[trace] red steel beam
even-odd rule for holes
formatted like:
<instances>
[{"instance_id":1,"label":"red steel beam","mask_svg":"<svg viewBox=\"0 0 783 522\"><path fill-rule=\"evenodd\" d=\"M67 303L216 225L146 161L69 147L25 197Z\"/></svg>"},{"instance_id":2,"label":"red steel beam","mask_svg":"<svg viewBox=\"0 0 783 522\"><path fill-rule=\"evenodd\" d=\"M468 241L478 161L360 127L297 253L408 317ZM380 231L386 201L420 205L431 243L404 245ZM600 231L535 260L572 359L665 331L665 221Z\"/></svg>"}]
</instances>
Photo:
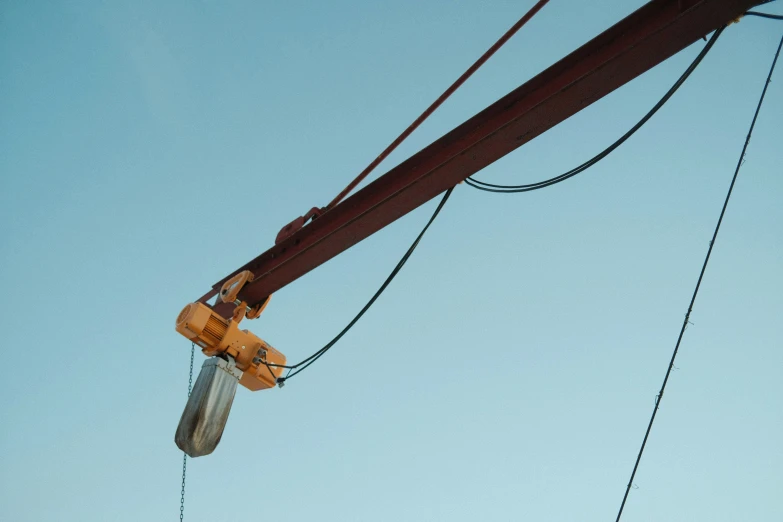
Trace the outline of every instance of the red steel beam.
<instances>
[{"instance_id":1,"label":"red steel beam","mask_svg":"<svg viewBox=\"0 0 783 522\"><path fill-rule=\"evenodd\" d=\"M653 0L632 14L394 168L309 224L217 283L201 300L205 301L214 295L226 280L242 270L250 270L256 278L239 292L239 298L253 305L320 265L549 129L728 22L737 18L760 0ZM218 312L230 315L229 306L216 306Z\"/></svg>"}]
</instances>

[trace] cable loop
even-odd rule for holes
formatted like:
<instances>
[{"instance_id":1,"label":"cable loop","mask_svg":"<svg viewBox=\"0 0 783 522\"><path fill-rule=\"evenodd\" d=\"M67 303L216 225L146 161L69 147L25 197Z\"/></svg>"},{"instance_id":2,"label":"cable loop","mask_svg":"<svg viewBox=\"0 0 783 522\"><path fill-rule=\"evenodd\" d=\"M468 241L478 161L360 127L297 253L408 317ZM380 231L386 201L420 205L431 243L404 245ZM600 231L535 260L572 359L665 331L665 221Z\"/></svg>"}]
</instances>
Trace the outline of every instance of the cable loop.
<instances>
[{"instance_id":1,"label":"cable loop","mask_svg":"<svg viewBox=\"0 0 783 522\"><path fill-rule=\"evenodd\" d=\"M597 155L580 165L558 176L542 181L530 184L516 185L501 185L488 183L469 177L465 180L466 184L479 190L498 193L513 193L526 192L543 188L559 183L579 174L596 164L620 146L645 124L674 94L696 68L711 49L718 38L725 28L725 26L715 31L709 41L686 70L669 90L641 120L616 141Z\"/></svg>"}]
</instances>

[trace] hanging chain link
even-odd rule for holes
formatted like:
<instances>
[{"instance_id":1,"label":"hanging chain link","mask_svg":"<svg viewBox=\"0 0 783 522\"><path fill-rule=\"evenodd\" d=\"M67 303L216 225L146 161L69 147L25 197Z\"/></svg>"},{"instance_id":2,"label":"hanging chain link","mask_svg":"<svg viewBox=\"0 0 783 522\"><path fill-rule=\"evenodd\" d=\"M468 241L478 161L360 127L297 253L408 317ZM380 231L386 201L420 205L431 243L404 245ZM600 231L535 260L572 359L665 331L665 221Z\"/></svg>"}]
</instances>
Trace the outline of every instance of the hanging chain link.
<instances>
[{"instance_id":1,"label":"hanging chain link","mask_svg":"<svg viewBox=\"0 0 783 522\"><path fill-rule=\"evenodd\" d=\"M181 490L180 517L180 522L183 522L184 516L185 489L186 479L187 456L183 451L183 460L182 475ZM188 388L188 398L190 397L192 389L193 368L195 345L193 342L191 348Z\"/></svg>"},{"instance_id":2,"label":"hanging chain link","mask_svg":"<svg viewBox=\"0 0 783 522\"><path fill-rule=\"evenodd\" d=\"M190 397L192 390L193 371L194 357L195 345L193 342L191 347L190 362L189 374L188 389L188 398Z\"/></svg>"}]
</instances>

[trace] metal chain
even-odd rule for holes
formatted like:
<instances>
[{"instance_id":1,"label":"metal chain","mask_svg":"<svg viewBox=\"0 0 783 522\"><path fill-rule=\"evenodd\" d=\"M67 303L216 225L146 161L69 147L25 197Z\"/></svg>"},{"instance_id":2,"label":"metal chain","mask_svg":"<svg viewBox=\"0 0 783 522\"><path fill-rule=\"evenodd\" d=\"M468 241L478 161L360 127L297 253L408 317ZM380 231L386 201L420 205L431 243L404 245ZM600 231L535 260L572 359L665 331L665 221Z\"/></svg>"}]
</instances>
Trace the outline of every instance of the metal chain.
<instances>
[{"instance_id":1,"label":"metal chain","mask_svg":"<svg viewBox=\"0 0 783 522\"><path fill-rule=\"evenodd\" d=\"M179 515L180 522L183 522L184 516L185 489L186 479L187 455L183 451L182 483L181 481L181 493L180 516ZM194 359L195 345L193 342L191 348L188 388L188 398L190 397L192 389L193 367Z\"/></svg>"},{"instance_id":2,"label":"metal chain","mask_svg":"<svg viewBox=\"0 0 783 522\"><path fill-rule=\"evenodd\" d=\"M191 347L190 364L189 372L188 391L188 398L190 397L192 390L193 367L194 359L195 344L193 342Z\"/></svg>"}]
</instances>

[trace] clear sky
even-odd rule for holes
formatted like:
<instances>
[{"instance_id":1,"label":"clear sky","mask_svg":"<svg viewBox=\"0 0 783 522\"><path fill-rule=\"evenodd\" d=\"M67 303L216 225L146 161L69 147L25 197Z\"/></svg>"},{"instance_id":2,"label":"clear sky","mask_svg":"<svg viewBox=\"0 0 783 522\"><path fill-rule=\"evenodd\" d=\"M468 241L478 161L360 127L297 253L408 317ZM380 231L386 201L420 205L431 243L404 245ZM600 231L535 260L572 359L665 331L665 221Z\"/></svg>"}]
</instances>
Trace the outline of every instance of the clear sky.
<instances>
[{"instance_id":1,"label":"clear sky","mask_svg":"<svg viewBox=\"0 0 783 522\"><path fill-rule=\"evenodd\" d=\"M185 401L190 344L173 330L177 313L222 277L272 245L279 228L314 205L324 205L534 2L505 1L275 2L93 1L3 1L0 9L0 280L5 296L0 305L4 363L0 368L0 521L173 521L179 512L181 456L172 439ZM240 387L223 440L214 455L189 461L186 520L453 521L485 520L613 521L783 25L750 17L730 27L681 90L637 135L596 167L561 185L523 195L491 195L460 185L404 270L366 316L329 354L282 389L252 393ZM770 89L646 452L623 518L628 521L783 520L783 276L783 70L778 69ZM345 325L381 283L433 211L431 202L276 294L252 330L296 361L320 347ZM642 0L552 1L377 171L382 173L639 7ZM661 97L702 47L701 41L480 173L480 179L528 183L551 177L586 160L625 132ZM773 2L764 10L783 14L783 5Z\"/></svg>"}]
</instances>

